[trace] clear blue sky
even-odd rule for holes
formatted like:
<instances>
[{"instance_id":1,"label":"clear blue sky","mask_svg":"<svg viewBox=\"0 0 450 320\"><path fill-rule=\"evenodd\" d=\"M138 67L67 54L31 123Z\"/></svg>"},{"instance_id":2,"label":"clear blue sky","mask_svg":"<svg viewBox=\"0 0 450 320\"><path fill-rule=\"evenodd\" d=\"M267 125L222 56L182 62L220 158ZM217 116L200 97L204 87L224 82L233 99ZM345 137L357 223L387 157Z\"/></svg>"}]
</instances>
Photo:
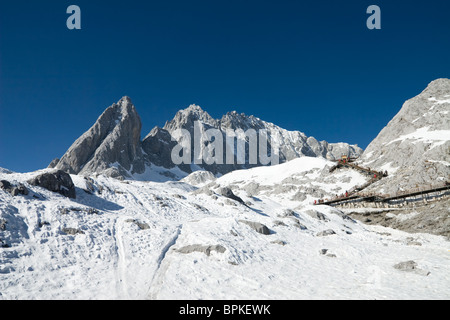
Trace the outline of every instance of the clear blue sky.
<instances>
[{"instance_id":1,"label":"clear blue sky","mask_svg":"<svg viewBox=\"0 0 450 320\"><path fill-rule=\"evenodd\" d=\"M299 130L320 140L355 143L365 148L401 107L404 101L418 94L435 78L450 77L450 2L439 0L415 1L406 0L306 1L266 0L150 1L135 0L121 1L50 0L30 1L0 1L0 166L19 172L30 171L46 167L53 158L62 156L74 141L91 126L104 110L125 95L131 96L143 122L142 138L156 125L163 126L177 111L195 102L216 118L231 110L251 114L290 130ZM381 8L382 30L368 30L366 8L374 3ZM73 3L81 8L81 30L68 30L66 8Z\"/></svg>"}]
</instances>

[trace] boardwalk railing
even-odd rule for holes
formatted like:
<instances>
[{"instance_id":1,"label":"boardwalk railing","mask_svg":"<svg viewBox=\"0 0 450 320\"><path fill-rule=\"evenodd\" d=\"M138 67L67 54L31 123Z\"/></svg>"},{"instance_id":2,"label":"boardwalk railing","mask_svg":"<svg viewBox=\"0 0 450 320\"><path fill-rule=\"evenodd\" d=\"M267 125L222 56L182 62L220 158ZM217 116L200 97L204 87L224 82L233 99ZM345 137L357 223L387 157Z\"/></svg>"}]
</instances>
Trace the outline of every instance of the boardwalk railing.
<instances>
[{"instance_id":1,"label":"boardwalk railing","mask_svg":"<svg viewBox=\"0 0 450 320\"><path fill-rule=\"evenodd\" d=\"M412 197L423 196L431 193L444 191L446 190L450 190L450 182L448 181L442 183L436 184L429 184L414 188L409 190L403 191L398 192L393 194L378 194L373 192L371 193L359 193L355 195L339 196L333 199L328 199L316 201L315 204L323 204L327 205L336 204L347 202L359 202L363 201L368 202L383 202L387 203L394 200L404 199Z\"/></svg>"}]
</instances>

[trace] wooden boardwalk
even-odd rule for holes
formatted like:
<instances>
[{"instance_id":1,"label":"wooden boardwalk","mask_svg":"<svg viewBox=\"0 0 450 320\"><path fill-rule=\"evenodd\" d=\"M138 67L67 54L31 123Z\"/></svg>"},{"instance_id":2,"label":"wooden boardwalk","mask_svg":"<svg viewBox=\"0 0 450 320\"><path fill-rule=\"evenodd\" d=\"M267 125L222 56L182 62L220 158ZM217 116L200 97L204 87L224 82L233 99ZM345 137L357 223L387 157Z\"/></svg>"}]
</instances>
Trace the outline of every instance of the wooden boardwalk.
<instances>
[{"instance_id":1,"label":"wooden boardwalk","mask_svg":"<svg viewBox=\"0 0 450 320\"><path fill-rule=\"evenodd\" d=\"M401 192L394 195L381 195L377 194L361 195L353 195L346 197L340 197L330 200L321 201L314 203L317 205L336 205L341 203L352 202L375 202L388 203L391 201L404 199L413 197L422 196L432 193L445 191L450 189L450 182L446 180L446 182L436 185L429 187L419 188L415 188L408 191Z\"/></svg>"},{"instance_id":2,"label":"wooden boardwalk","mask_svg":"<svg viewBox=\"0 0 450 320\"><path fill-rule=\"evenodd\" d=\"M339 168L345 167L360 171L370 175L371 179L363 185L354 187L346 192L346 196L342 195L335 198L315 201L314 205L334 205L351 202L369 202L388 203L391 201L426 195L431 193L445 191L450 189L450 182L446 181L440 184L432 186L430 185L401 192L391 195L384 195L372 193L373 194L360 194L360 192L372 184L388 176L387 171L383 172L373 170L358 165L349 159L343 157L341 160L338 160L336 165L329 169L330 173Z\"/></svg>"}]
</instances>

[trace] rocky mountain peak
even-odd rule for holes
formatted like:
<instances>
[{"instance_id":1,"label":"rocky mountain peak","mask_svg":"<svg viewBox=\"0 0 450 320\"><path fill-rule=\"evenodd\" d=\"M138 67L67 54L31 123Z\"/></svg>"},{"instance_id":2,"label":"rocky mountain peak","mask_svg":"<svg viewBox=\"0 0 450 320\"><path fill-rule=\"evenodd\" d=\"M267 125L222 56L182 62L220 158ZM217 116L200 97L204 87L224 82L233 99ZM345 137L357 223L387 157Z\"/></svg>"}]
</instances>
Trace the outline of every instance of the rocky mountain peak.
<instances>
[{"instance_id":1,"label":"rocky mountain peak","mask_svg":"<svg viewBox=\"0 0 450 320\"><path fill-rule=\"evenodd\" d=\"M188 108L178 111L173 119L165 124L164 129L170 132L172 132L178 129L185 129L189 130L193 129L194 123L195 121L199 121L205 124L213 127L217 127L217 120L213 119L210 115L199 106L192 103Z\"/></svg>"},{"instance_id":2,"label":"rocky mountain peak","mask_svg":"<svg viewBox=\"0 0 450 320\"><path fill-rule=\"evenodd\" d=\"M257 130L260 129L264 129L264 122L260 119L251 115L249 116L243 113L239 113L235 111L232 111L223 116L220 121L220 126L223 130L232 129L232 130L241 129L245 131L249 129L253 129Z\"/></svg>"},{"instance_id":3,"label":"rocky mountain peak","mask_svg":"<svg viewBox=\"0 0 450 320\"><path fill-rule=\"evenodd\" d=\"M123 97L119 102L114 104L105 110L92 127L79 138L73 144L57 164L55 168L74 174L86 174L106 172L111 176L119 176L130 170L135 171L142 171L144 167L140 145L141 120L136 110L129 97Z\"/></svg>"}]
</instances>

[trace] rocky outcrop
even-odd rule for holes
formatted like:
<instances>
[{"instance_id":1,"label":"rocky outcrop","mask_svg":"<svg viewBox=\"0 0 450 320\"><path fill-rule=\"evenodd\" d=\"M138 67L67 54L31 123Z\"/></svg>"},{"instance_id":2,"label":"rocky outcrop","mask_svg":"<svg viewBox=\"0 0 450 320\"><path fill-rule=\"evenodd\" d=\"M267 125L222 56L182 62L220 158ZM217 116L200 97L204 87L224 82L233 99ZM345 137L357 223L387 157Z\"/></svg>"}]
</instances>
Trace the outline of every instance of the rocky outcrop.
<instances>
[{"instance_id":1,"label":"rocky outcrop","mask_svg":"<svg viewBox=\"0 0 450 320\"><path fill-rule=\"evenodd\" d=\"M104 113L99 117L95 124L74 143L56 165L57 169L65 171L72 174L88 175L94 173L105 173L106 175L114 177L129 176L129 173L142 173L145 168L143 155L141 149L140 137L141 127L141 120L129 97L124 97L117 103L106 109Z\"/></svg>"},{"instance_id":2,"label":"rocky outcrop","mask_svg":"<svg viewBox=\"0 0 450 320\"><path fill-rule=\"evenodd\" d=\"M45 173L38 176L28 181L29 185L42 187L50 191L58 193L66 197L74 199L76 198L76 192L75 187L71 178L70 175L65 172L59 170L52 173Z\"/></svg>"},{"instance_id":3,"label":"rocky outcrop","mask_svg":"<svg viewBox=\"0 0 450 320\"><path fill-rule=\"evenodd\" d=\"M270 229L265 225L258 222L243 220L239 220L239 222L247 225L257 232L264 235L270 235L271 233Z\"/></svg>"},{"instance_id":4,"label":"rocky outcrop","mask_svg":"<svg viewBox=\"0 0 450 320\"><path fill-rule=\"evenodd\" d=\"M328 236L336 234L334 230L330 229L328 229L317 233L316 235L317 237L321 237Z\"/></svg>"},{"instance_id":5,"label":"rocky outcrop","mask_svg":"<svg viewBox=\"0 0 450 320\"><path fill-rule=\"evenodd\" d=\"M0 189L10 193L11 195L16 196L20 194L21 195L28 195L29 191L28 190L23 184L15 185L11 184L10 182L5 180L1 180L0 183Z\"/></svg>"},{"instance_id":6,"label":"rocky outcrop","mask_svg":"<svg viewBox=\"0 0 450 320\"><path fill-rule=\"evenodd\" d=\"M393 266L396 269L401 271L410 272L420 275L424 276L428 276L430 273L431 272L418 268L418 264L415 261L411 260L409 261L407 261L401 262Z\"/></svg>"},{"instance_id":7,"label":"rocky outcrop","mask_svg":"<svg viewBox=\"0 0 450 320\"><path fill-rule=\"evenodd\" d=\"M389 177L382 180L372 185L366 190L381 193L390 194L432 184L443 183L450 175L450 123L449 119L450 105L450 79L439 79L430 83L424 91L417 96L405 102L403 106L399 112L370 144L365 151L361 159L364 166L380 171L388 171Z\"/></svg>"},{"instance_id":8,"label":"rocky outcrop","mask_svg":"<svg viewBox=\"0 0 450 320\"><path fill-rule=\"evenodd\" d=\"M170 169L175 167L171 159L171 153L173 149L177 144L172 138L171 134L167 130L157 127L155 127L144 139L142 142L142 148L146 155L146 159L151 163L158 166L163 167Z\"/></svg>"},{"instance_id":9,"label":"rocky outcrop","mask_svg":"<svg viewBox=\"0 0 450 320\"><path fill-rule=\"evenodd\" d=\"M205 254L210 257L211 253L211 252L215 251L219 253L224 253L226 250L226 248L220 245L202 245L196 244L194 245L189 245L176 250L176 252L184 254L189 254L195 252L200 252Z\"/></svg>"},{"instance_id":10,"label":"rocky outcrop","mask_svg":"<svg viewBox=\"0 0 450 320\"><path fill-rule=\"evenodd\" d=\"M236 196L230 188L226 187L220 187L218 191L220 195L238 202L246 206L245 202L240 197Z\"/></svg>"}]
</instances>

